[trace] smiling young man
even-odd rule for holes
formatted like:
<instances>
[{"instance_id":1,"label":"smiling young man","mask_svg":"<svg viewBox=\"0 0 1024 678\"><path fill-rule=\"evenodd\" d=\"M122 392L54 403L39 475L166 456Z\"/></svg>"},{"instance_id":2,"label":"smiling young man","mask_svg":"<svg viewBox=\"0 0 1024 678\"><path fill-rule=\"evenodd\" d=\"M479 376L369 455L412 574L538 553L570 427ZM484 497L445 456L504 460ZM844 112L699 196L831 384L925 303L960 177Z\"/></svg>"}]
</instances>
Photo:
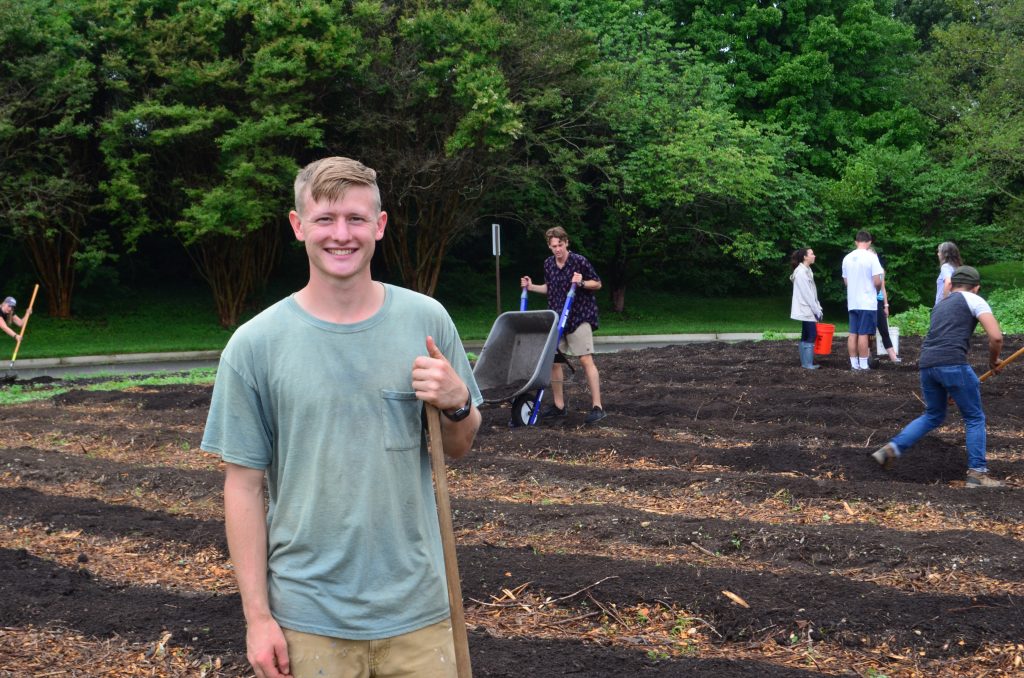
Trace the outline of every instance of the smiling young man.
<instances>
[{"instance_id":1,"label":"smiling young man","mask_svg":"<svg viewBox=\"0 0 1024 678\"><path fill-rule=\"evenodd\" d=\"M545 283L540 285L534 284L529 276L521 277L521 286L529 291L547 295L549 309L561 313L571 285L577 284L577 293L565 326L565 333L559 348L563 353L579 357L591 395L592 406L584 421L588 424L596 423L606 417L601 398L599 373L593 358L594 348L593 333L598 327L598 309L594 293L602 289L602 282L593 266L586 257L570 251L568 233L558 226L546 230L545 237L552 255L544 261ZM565 417L567 413L562 384L563 372L561 364L557 362L552 365L552 405L541 412L541 417Z\"/></svg>"},{"instance_id":2,"label":"smiling young man","mask_svg":"<svg viewBox=\"0 0 1024 678\"><path fill-rule=\"evenodd\" d=\"M222 354L202 446L227 462L224 491L227 538L247 622L247 654L258 678L353 677L407 675L446 678L456 675L442 551L422 419L423 402L444 412L442 431L446 453L458 459L469 451L480 423L480 395L456 329L446 311L433 299L371 279L370 261L387 224L373 170L348 158L330 157L305 166L295 181L295 210L288 215L296 238L304 244L309 262L309 281L302 289L259 314L236 331ZM264 506L264 480L270 505Z\"/></svg>"}]
</instances>

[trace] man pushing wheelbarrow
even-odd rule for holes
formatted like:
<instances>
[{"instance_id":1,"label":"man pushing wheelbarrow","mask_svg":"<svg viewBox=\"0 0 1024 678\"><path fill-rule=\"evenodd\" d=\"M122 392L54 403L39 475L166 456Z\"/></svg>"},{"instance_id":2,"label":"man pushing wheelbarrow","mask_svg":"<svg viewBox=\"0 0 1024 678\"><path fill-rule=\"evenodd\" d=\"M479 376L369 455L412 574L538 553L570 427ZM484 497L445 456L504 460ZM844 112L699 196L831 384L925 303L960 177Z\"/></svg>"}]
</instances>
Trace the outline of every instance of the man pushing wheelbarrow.
<instances>
[{"instance_id":1,"label":"man pushing wheelbarrow","mask_svg":"<svg viewBox=\"0 0 1024 678\"><path fill-rule=\"evenodd\" d=\"M529 276L521 277L521 288L547 295L549 309L559 313L563 308L570 289L575 283L577 292L565 326L565 332L559 349L562 353L579 357L591 393L592 407L585 419L586 425L595 423L606 417L601 400L599 374L593 358L594 348L593 333L598 327L598 310L594 293L601 289L602 283L593 266L586 257L570 251L568 233L561 227L552 227L545 232L545 238L552 255L544 261L545 284L534 284ZM563 387L563 366L556 360L552 366L552 404L540 412L541 417L564 417L568 414Z\"/></svg>"}]
</instances>

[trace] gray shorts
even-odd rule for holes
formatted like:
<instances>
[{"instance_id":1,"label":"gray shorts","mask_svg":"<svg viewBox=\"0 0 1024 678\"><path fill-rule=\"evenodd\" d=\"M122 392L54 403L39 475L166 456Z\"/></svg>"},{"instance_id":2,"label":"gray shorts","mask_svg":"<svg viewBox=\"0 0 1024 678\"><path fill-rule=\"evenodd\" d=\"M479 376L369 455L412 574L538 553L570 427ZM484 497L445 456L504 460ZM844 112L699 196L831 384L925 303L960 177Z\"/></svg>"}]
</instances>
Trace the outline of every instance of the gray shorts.
<instances>
[{"instance_id":1,"label":"gray shorts","mask_svg":"<svg viewBox=\"0 0 1024 678\"><path fill-rule=\"evenodd\" d=\"M594 347L593 332L590 323L582 323L575 331L570 334L564 335L559 345L559 349L563 354L575 356L590 355L594 354Z\"/></svg>"}]
</instances>

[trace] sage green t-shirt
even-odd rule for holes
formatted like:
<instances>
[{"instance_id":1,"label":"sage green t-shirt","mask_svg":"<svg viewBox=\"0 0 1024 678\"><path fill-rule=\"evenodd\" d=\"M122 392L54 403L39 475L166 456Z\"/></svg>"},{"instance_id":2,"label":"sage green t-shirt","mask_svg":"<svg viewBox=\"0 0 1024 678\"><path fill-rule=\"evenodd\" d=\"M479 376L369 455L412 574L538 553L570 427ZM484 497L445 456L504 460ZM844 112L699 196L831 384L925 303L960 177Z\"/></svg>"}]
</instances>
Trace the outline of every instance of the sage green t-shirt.
<instances>
[{"instance_id":1,"label":"sage green t-shirt","mask_svg":"<svg viewBox=\"0 0 1024 678\"><path fill-rule=\"evenodd\" d=\"M356 640L381 639L413 631L446 618L449 613L438 524L422 416L422 405L411 389L411 370L415 357L426 354L426 336L431 335L469 388L475 405L483 402L457 332L447 312L434 299L386 284L383 308L366 321L348 325L330 324L308 314L289 296L238 328L222 354L202 446L232 464L266 471L269 492L268 529L269 594L272 612L281 626L303 632Z\"/></svg>"}]
</instances>

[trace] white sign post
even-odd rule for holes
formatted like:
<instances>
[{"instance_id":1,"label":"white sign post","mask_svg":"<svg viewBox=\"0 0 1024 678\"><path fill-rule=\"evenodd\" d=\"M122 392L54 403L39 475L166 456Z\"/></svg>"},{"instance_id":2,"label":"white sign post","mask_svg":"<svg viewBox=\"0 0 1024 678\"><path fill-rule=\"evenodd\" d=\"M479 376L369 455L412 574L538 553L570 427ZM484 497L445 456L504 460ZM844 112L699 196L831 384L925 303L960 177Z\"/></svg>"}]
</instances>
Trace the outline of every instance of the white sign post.
<instances>
[{"instance_id":1,"label":"white sign post","mask_svg":"<svg viewBox=\"0 0 1024 678\"><path fill-rule=\"evenodd\" d=\"M501 251L500 223L492 223L492 253L495 259L497 316L501 314L500 272L500 265L499 263Z\"/></svg>"}]
</instances>

